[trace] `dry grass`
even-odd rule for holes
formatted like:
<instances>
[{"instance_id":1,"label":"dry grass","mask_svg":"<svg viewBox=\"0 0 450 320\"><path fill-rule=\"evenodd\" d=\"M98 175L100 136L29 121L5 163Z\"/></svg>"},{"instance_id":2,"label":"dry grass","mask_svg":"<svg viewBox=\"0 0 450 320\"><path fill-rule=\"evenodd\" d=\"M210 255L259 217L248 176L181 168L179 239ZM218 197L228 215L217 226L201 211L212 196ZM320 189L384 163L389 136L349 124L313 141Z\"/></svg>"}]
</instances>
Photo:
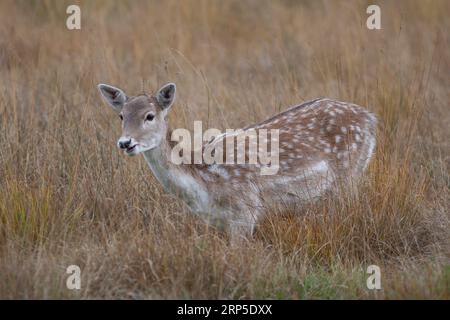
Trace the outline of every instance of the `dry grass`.
<instances>
[{"instance_id":1,"label":"dry grass","mask_svg":"<svg viewBox=\"0 0 450 320\"><path fill-rule=\"evenodd\" d=\"M378 1L382 9L382 31L368 31L365 26L367 1L198 1L148 2L96 1L82 2L82 31L69 31L65 28L66 6L74 1L3 1L0 5L0 234L0 298L295 298L450 298L449 236L450 172L450 100L449 1ZM179 95L170 120L173 126L191 128L194 120L202 120L211 127L234 128L264 119L291 104L324 95L368 106L380 116L379 145L358 197L330 197L304 208L274 208L273 213L259 226L255 237L240 247L230 246L226 237L189 215L184 205L161 189L141 157L128 159L114 147L121 127L117 116L101 102L95 84L105 82L120 86L132 94L155 90L160 83L170 80L178 83ZM365 269L372 263L381 266L383 289L376 292L367 290ZM76 292L66 289L66 266L77 263L82 269L82 288Z\"/></svg>"}]
</instances>

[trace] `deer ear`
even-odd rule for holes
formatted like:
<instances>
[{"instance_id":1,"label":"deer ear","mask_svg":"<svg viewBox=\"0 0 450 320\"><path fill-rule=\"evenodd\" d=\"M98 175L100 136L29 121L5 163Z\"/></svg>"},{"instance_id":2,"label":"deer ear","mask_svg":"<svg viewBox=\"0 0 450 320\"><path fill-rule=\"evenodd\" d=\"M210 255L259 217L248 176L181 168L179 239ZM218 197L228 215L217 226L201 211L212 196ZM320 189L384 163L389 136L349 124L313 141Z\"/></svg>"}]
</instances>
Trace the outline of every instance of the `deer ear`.
<instances>
[{"instance_id":1,"label":"deer ear","mask_svg":"<svg viewBox=\"0 0 450 320\"><path fill-rule=\"evenodd\" d=\"M115 110L120 112L127 99L127 97L124 92L120 89L109 85L103 84L99 84L98 87L103 98L107 101L109 105L115 109Z\"/></svg>"},{"instance_id":2,"label":"deer ear","mask_svg":"<svg viewBox=\"0 0 450 320\"><path fill-rule=\"evenodd\" d=\"M167 83L159 89L156 95L157 100L160 106L163 110L165 110L169 109L172 105L175 99L176 91L176 85L173 83Z\"/></svg>"}]
</instances>

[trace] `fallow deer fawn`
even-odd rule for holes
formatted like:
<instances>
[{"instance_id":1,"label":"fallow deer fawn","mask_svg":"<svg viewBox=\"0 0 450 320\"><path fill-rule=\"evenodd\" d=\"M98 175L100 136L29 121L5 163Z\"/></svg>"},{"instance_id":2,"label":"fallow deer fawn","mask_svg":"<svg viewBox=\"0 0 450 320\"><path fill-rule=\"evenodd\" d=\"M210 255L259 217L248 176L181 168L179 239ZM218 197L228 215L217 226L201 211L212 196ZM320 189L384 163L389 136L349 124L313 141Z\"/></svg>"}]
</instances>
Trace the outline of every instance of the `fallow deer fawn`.
<instances>
[{"instance_id":1,"label":"fallow deer fawn","mask_svg":"<svg viewBox=\"0 0 450 320\"><path fill-rule=\"evenodd\" d=\"M268 203L297 203L314 199L335 187L338 182L350 183L351 179L360 177L366 168L374 150L376 142L375 134L377 121L374 114L357 105L324 98L310 101L290 108L261 123L250 126L242 130L279 129L279 169L276 175L260 175L258 164L185 164L177 165L171 162L171 145L168 123L166 117L174 101L176 90L175 84L169 83L159 89L155 95L144 94L128 98L122 90L109 85L99 84L99 90L107 102L118 112L122 122L123 133L117 144L128 156L143 153L144 157L153 173L166 190L178 196L185 201L193 212L202 216L210 222L229 228L233 237L241 235L251 234L257 221L264 213ZM221 135L210 143L222 143L226 135Z\"/></svg>"}]
</instances>

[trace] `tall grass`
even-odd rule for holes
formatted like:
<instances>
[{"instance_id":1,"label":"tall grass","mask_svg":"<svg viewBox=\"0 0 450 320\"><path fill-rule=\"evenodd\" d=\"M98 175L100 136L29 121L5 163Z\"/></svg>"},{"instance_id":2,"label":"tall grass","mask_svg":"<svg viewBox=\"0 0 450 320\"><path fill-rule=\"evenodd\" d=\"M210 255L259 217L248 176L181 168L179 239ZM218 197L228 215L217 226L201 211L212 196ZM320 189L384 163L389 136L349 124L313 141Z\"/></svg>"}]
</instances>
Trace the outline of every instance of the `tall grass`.
<instances>
[{"instance_id":1,"label":"tall grass","mask_svg":"<svg viewBox=\"0 0 450 320\"><path fill-rule=\"evenodd\" d=\"M449 262L450 146L449 74L448 1L381 1L382 30L370 31L365 26L367 1L196 1L81 1L82 30L67 31L65 9L73 1L1 1L0 6L0 251L0 298L408 298L449 298L450 276ZM365 105L380 116L377 150L357 196L332 194L304 207L271 209L272 213L258 226L255 236L238 247L229 245L228 237L191 216L183 203L163 191L141 158L125 158L114 146L120 130L119 118L101 102L95 85L101 81L122 87L130 94L154 91L162 82L176 81L180 93L170 116L171 126L192 128L194 119L220 129L241 127L266 118L292 104L322 95ZM381 266L383 290L373 291L366 289L366 267L372 264ZM81 291L66 289L66 267L74 263L82 267Z\"/></svg>"}]
</instances>

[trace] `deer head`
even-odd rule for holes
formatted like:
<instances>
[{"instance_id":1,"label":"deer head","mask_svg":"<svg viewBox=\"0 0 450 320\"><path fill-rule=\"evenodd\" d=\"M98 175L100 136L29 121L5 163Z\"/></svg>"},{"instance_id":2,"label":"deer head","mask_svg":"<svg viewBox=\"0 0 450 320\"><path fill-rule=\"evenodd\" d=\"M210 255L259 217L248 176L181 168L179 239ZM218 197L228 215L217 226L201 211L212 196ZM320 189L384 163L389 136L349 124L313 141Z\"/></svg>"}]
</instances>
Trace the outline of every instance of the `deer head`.
<instances>
[{"instance_id":1,"label":"deer head","mask_svg":"<svg viewBox=\"0 0 450 320\"><path fill-rule=\"evenodd\" d=\"M168 125L166 116L172 105L175 99L176 87L174 83L167 83L159 89L155 95L142 94L137 96L129 97L120 89L109 85L103 84L98 85L101 94L108 104L118 113L122 123L122 134L117 143L118 147L123 150L126 155L131 156L136 155L142 152L153 149L159 146L166 137Z\"/></svg>"}]
</instances>

